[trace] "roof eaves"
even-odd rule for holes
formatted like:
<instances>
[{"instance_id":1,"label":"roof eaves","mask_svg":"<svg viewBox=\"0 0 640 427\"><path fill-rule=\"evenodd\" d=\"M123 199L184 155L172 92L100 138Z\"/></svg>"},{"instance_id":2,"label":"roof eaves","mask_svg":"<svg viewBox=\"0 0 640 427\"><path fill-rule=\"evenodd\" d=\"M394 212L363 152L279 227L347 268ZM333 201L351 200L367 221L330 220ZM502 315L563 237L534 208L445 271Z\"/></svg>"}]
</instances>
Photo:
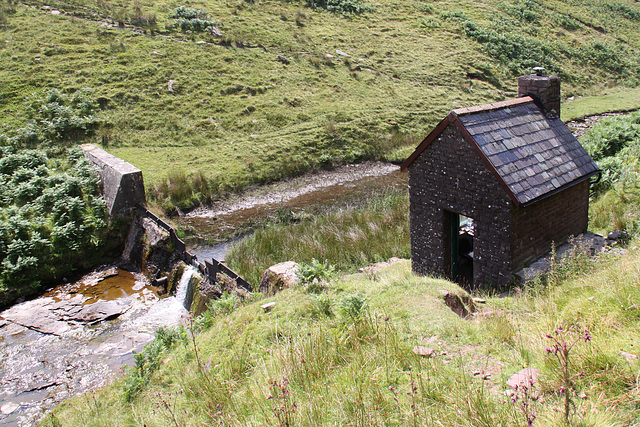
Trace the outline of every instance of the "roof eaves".
<instances>
[{"instance_id":1,"label":"roof eaves","mask_svg":"<svg viewBox=\"0 0 640 427\"><path fill-rule=\"evenodd\" d=\"M524 208L558 193L583 181L603 172L600 168L588 174L584 175L573 181L567 183L551 191L545 193L535 198L521 204L520 203L520 207Z\"/></svg>"}]
</instances>

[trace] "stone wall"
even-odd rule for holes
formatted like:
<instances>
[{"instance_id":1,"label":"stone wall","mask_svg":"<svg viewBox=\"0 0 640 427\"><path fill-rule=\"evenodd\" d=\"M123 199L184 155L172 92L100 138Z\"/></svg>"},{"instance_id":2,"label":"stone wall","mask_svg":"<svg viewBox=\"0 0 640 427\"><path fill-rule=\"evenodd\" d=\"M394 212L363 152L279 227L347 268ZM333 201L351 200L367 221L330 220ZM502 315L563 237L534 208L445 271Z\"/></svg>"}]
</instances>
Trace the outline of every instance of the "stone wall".
<instances>
[{"instance_id":1,"label":"stone wall","mask_svg":"<svg viewBox=\"0 0 640 427\"><path fill-rule=\"evenodd\" d=\"M588 226L589 180L584 181L527 207L518 209L514 208L513 216L512 253L512 270L520 269L528 262L548 252L553 242L557 245L563 243L571 236L576 236L586 231Z\"/></svg>"},{"instance_id":2,"label":"stone wall","mask_svg":"<svg viewBox=\"0 0 640 427\"><path fill-rule=\"evenodd\" d=\"M137 168L121 159L114 156L94 145L90 144L82 145L86 157L97 169L100 177L104 196L110 216L116 214L125 210L136 206L146 201L142 172Z\"/></svg>"},{"instance_id":3,"label":"stone wall","mask_svg":"<svg viewBox=\"0 0 640 427\"><path fill-rule=\"evenodd\" d=\"M451 228L449 211L473 218L475 225L474 252L474 286L485 284L495 286L506 286L511 279L510 244L512 203L494 175L489 170L455 125L450 124L409 166L412 269L419 274L435 274L449 277L451 273Z\"/></svg>"},{"instance_id":4,"label":"stone wall","mask_svg":"<svg viewBox=\"0 0 640 427\"><path fill-rule=\"evenodd\" d=\"M543 113L549 118L556 118L560 117L561 98L560 78L555 76L526 75L518 77L518 97L531 96Z\"/></svg>"}]
</instances>

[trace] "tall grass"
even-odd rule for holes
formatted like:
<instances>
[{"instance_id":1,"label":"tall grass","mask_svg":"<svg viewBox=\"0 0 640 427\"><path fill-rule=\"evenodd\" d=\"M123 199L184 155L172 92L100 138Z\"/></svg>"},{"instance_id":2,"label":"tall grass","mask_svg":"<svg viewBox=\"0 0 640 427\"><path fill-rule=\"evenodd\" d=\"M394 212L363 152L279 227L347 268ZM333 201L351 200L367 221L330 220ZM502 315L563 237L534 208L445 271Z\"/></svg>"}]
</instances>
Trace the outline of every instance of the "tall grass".
<instances>
[{"instance_id":1,"label":"tall grass","mask_svg":"<svg viewBox=\"0 0 640 427\"><path fill-rule=\"evenodd\" d=\"M341 271L352 271L369 263L382 261L392 257L408 257L410 252L408 218L408 196L406 192L390 192L382 196L376 196L367 206L318 215L309 220L290 225L277 225L259 230L254 234L233 247L227 258L228 264L252 283L259 283L264 270L274 264L289 260L309 264L316 260L334 265Z\"/></svg>"}]
</instances>

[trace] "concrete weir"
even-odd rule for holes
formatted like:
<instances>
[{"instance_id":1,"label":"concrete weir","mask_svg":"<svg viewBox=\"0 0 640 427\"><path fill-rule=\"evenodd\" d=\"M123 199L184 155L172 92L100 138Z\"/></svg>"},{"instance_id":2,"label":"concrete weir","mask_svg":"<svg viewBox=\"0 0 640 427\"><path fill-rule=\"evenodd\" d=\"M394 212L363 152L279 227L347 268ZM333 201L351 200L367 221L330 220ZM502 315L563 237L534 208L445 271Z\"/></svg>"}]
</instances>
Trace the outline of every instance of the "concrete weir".
<instances>
[{"instance_id":1,"label":"concrete weir","mask_svg":"<svg viewBox=\"0 0 640 427\"><path fill-rule=\"evenodd\" d=\"M129 163L108 153L102 149L92 144L86 144L82 146L86 157L98 170L101 181L104 196L110 216L116 214L146 201L142 171Z\"/></svg>"}]
</instances>

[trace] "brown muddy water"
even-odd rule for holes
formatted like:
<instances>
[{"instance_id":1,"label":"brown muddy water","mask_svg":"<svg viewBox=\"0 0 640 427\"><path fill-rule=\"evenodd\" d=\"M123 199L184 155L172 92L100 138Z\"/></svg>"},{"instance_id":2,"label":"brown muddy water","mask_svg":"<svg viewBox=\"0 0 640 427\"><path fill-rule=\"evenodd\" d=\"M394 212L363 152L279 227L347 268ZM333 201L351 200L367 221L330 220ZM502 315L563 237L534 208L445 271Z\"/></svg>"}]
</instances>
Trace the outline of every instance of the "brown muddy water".
<instances>
[{"instance_id":1,"label":"brown muddy water","mask_svg":"<svg viewBox=\"0 0 640 427\"><path fill-rule=\"evenodd\" d=\"M178 325L187 313L181 302L174 297L161 298L144 275L123 270L103 267L74 282L57 286L36 299L18 304L0 313L0 424L8 426L29 426L35 424L47 410L68 398L102 386L122 373L126 366L133 364L133 351L138 352L154 338L154 333L159 327Z\"/></svg>"},{"instance_id":2,"label":"brown muddy water","mask_svg":"<svg viewBox=\"0 0 640 427\"><path fill-rule=\"evenodd\" d=\"M224 261L226 254L235 243L251 232L254 228L278 219L279 215L291 212L299 216L366 204L372 198L392 190L406 190L408 181L406 172L401 172L396 165L378 162L369 162L362 164L345 166L316 174L303 176L250 191L234 199L221 202L209 207L196 209L187 215L176 220L177 225L187 233L186 242L190 252L196 255L199 260L214 258L220 261Z\"/></svg>"}]
</instances>

